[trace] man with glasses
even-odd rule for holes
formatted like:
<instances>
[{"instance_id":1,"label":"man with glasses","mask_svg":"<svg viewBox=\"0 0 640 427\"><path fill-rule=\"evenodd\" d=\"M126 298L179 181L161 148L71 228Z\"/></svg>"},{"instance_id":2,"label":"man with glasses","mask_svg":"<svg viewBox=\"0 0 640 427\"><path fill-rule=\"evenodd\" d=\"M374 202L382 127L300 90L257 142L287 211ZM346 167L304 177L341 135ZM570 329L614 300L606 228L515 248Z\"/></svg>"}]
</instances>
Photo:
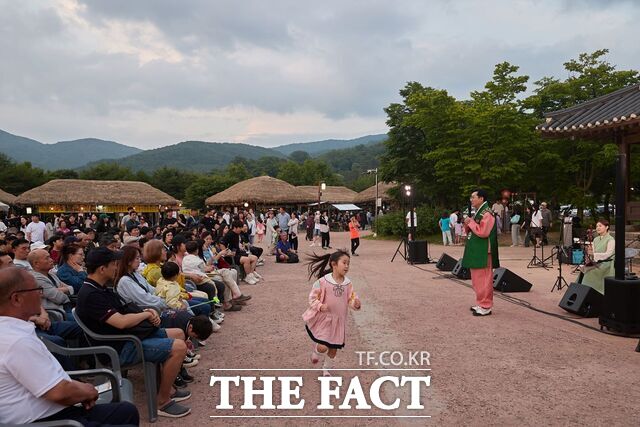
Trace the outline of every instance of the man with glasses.
<instances>
[{"instance_id":1,"label":"man with glasses","mask_svg":"<svg viewBox=\"0 0 640 427\"><path fill-rule=\"evenodd\" d=\"M28 320L42 311L40 301L42 288L37 286L34 278L23 269L11 267L0 270L0 328L3 332L0 336L0 414L0 423L15 425L41 421L72 419L85 424L91 423L117 425L139 425L139 416L136 407L129 402L125 402L96 405L98 394L95 388L90 384L72 380L35 334L33 326Z\"/></svg>"},{"instance_id":2,"label":"man with glasses","mask_svg":"<svg viewBox=\"0 0 640 427\"><path fill-rule=\"evenodd\" d=\"M471 307L472 315L477 316L485 316L491 314L493 302L493 268L499 267L496 219L495 215L488 205L488 193L484 190L480 189L471 193L470 202L476 212L473 218L469 217L465 219L464 225L469 237L466 243L462 262L462 266L470 270L473 288L476 294L476 305Z\"/></svg>"}]
</instances>

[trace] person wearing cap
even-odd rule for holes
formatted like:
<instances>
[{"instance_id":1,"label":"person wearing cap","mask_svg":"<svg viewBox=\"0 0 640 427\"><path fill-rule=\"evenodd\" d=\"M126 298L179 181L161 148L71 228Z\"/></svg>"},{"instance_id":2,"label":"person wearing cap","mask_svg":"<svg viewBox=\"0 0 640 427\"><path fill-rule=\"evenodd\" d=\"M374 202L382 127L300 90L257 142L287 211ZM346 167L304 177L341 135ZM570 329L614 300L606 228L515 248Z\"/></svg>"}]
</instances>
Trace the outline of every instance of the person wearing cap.
<instances>
[{"instance_id":1,"label":"person wearing cap","mask_svg":"<svg viewBox=\"0 0 640 427\"><path fill-rule=\"evenodd\" d=\"M547 235L551 227L553 219L551 211L548 209L546 201L540 204L540 211L542 218L541 222L543 235L543 242L545 245L548 244Z\"/></svg>"},{"instance_id":2,"label":"person wearing cap","mask_svg":"<svg viewBox=\"0 0 640 427\"><path fill-rule=\"evenodd\" d=\"M25 235L27 240L33 243L38 242L44 243L48 236L47 235L46 225L40 221L39 216L40 215L34 214L32 216L32 221L27 225Z\"/></svg>"},{"instance_id":3,"label":"person wearing cap","mask_svg":"<svg viewBox=\"0 0 640 427\"><path fill-rule=\"evenodd\" d=\"M92 384L72 380L59 363L36 335L33 325L28 319L41 313L40 289L32 276L23 270L14 267L0 270L0 327L3 332L0 336L0 414L0 425L18 425L41 421L49 421L71 419L87 425L139 425L139 414L135 406L129 402L112 403L95 405L99 394Z\"/></svg>"},{"instance_id":4,"label":"person wearing cap","mask_svg":"<svg viewBox=\"0 0 640 427\"><path fill-rule=\"evenodd\" d=\"M138 325L145 320L157 327L160 323L160 317L154 309L148 308L135 313L128 309L119 295L114 291L112 282L117 273L118 262L122 257L122 252L100 247L88 253L86 260L88 275L78 295L76 314L92 331L103 335L126 334L128 330ZM145 360L160 364L161 375L157 397L158 415L176 418L190 414L190 409L177 403L191 397L189 390L173 388L173 383L178 374L187 351L184 333L179 329L163 329L159 328L146 338L142 339L142 344ZM131 364L141 357L132 342L115 341L108 344L119 353L121 364Z\"/></svg>"},{"instance_id":5,"label":"person wearing cap","mask_svg":"<svg viewBox=\"0 0 640 427\"><path fill-rule=\"evenodd\" d=\"M139 248L140 248L139 243L140 237L138 236L128 236L126 237L125 237L123 242L124 244L124 246L133 246Z\"/></svg>"}]
</instances>

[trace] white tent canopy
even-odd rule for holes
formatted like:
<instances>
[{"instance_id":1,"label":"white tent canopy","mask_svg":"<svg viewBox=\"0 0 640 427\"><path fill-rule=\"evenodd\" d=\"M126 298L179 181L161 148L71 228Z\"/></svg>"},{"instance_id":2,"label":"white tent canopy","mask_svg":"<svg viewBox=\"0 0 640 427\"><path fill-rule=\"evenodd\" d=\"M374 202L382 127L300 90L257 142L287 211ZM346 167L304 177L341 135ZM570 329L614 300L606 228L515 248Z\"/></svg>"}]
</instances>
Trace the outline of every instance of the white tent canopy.
<instances>
[{"instance_id":1,"label":"white tent canopy","mask_svg":"<svg viewBox=\"0 0 640 427\"><path fill-rule=\"evenodd\" d=\"M340 211L348 211L363 210L357 206L353 204L332 204L333 208L334 207Z\"/></svg>"},{"instance_id":2,"label":"white tent canopy","mask_svg":"<svg viewBox=\"0 0 640 427\"><path fill-rule=\"evenodd\" d=\"M9 205L6 204L2 202L0 202L0 210L7 211L9 210Z\"/></svg>"}]
</instances>

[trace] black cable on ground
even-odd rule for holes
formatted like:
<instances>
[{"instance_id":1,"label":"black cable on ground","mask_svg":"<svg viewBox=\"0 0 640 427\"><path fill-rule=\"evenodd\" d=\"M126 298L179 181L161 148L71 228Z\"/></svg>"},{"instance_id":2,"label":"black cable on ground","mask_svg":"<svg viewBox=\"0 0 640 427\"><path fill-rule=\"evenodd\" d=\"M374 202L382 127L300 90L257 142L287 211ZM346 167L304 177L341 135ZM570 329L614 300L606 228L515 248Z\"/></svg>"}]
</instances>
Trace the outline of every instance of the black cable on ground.
<instances>
[{"instance_id":1,"label":"black cable on ground","mask_svg":"<svg viewBox=\"0 0 640 427\"><path fill-rule=\"evenodd\" d=\"M637 339L640 335L632 335L620 334L608 331L584 324L576 320L577 318L573 318L568 316L550 312L537 308L528 301L499 292L494 294L496 297L508 302L527 308L536 312L570 322L591 330L614 336ZM472 286L466 282L459 279L449 273L441 273L437 271L433 271L422 268L415 264L412 264L412 266L422 271L438 274L442 278L446 278L460 285L470 288L472 288Z\"/></svg>"}]
</instances>

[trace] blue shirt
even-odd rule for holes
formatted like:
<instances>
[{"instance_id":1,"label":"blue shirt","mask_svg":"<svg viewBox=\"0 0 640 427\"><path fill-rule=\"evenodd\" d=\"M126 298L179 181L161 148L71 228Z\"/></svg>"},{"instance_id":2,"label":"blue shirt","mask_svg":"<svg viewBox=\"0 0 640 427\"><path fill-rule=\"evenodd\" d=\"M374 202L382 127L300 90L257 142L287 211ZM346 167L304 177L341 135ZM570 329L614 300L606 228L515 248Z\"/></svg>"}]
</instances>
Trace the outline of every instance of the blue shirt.
<instances>
[{"instance_id":1,"label":"blue shirt","mask_svg":"<svg viewBox=\"0 0 640 427\"><path fill-rule=\"evenodd\" d=\"M290 215L286 212L282 213L278 213L277 217L279 226L281 231L288 231L289 227L288 223L290 219Z\"/></svg>"},{"instance_id":2,"label":"blue shirt","mask_svg":"<svg viewBox=\"0 0 640 427\"><path fill-rule=\"evenodd\" d=\"M284 242L286 241L279 240L275 248L285 254L289 253L288 252L291 248L290 242L288 241ZM280 256L280 252L277 252L276 258L279 254Z\"/></svg>"},{"instance_id":3,"label":"blue shirt","mask_svg":"<svg viewBox=\"0 0 640 427\"><path fill-rule=\"evenodd\" d=\"M442 231L449 231L450 229L450 218L441 218L439 222Z\"/></svg>"}]
</instances>

